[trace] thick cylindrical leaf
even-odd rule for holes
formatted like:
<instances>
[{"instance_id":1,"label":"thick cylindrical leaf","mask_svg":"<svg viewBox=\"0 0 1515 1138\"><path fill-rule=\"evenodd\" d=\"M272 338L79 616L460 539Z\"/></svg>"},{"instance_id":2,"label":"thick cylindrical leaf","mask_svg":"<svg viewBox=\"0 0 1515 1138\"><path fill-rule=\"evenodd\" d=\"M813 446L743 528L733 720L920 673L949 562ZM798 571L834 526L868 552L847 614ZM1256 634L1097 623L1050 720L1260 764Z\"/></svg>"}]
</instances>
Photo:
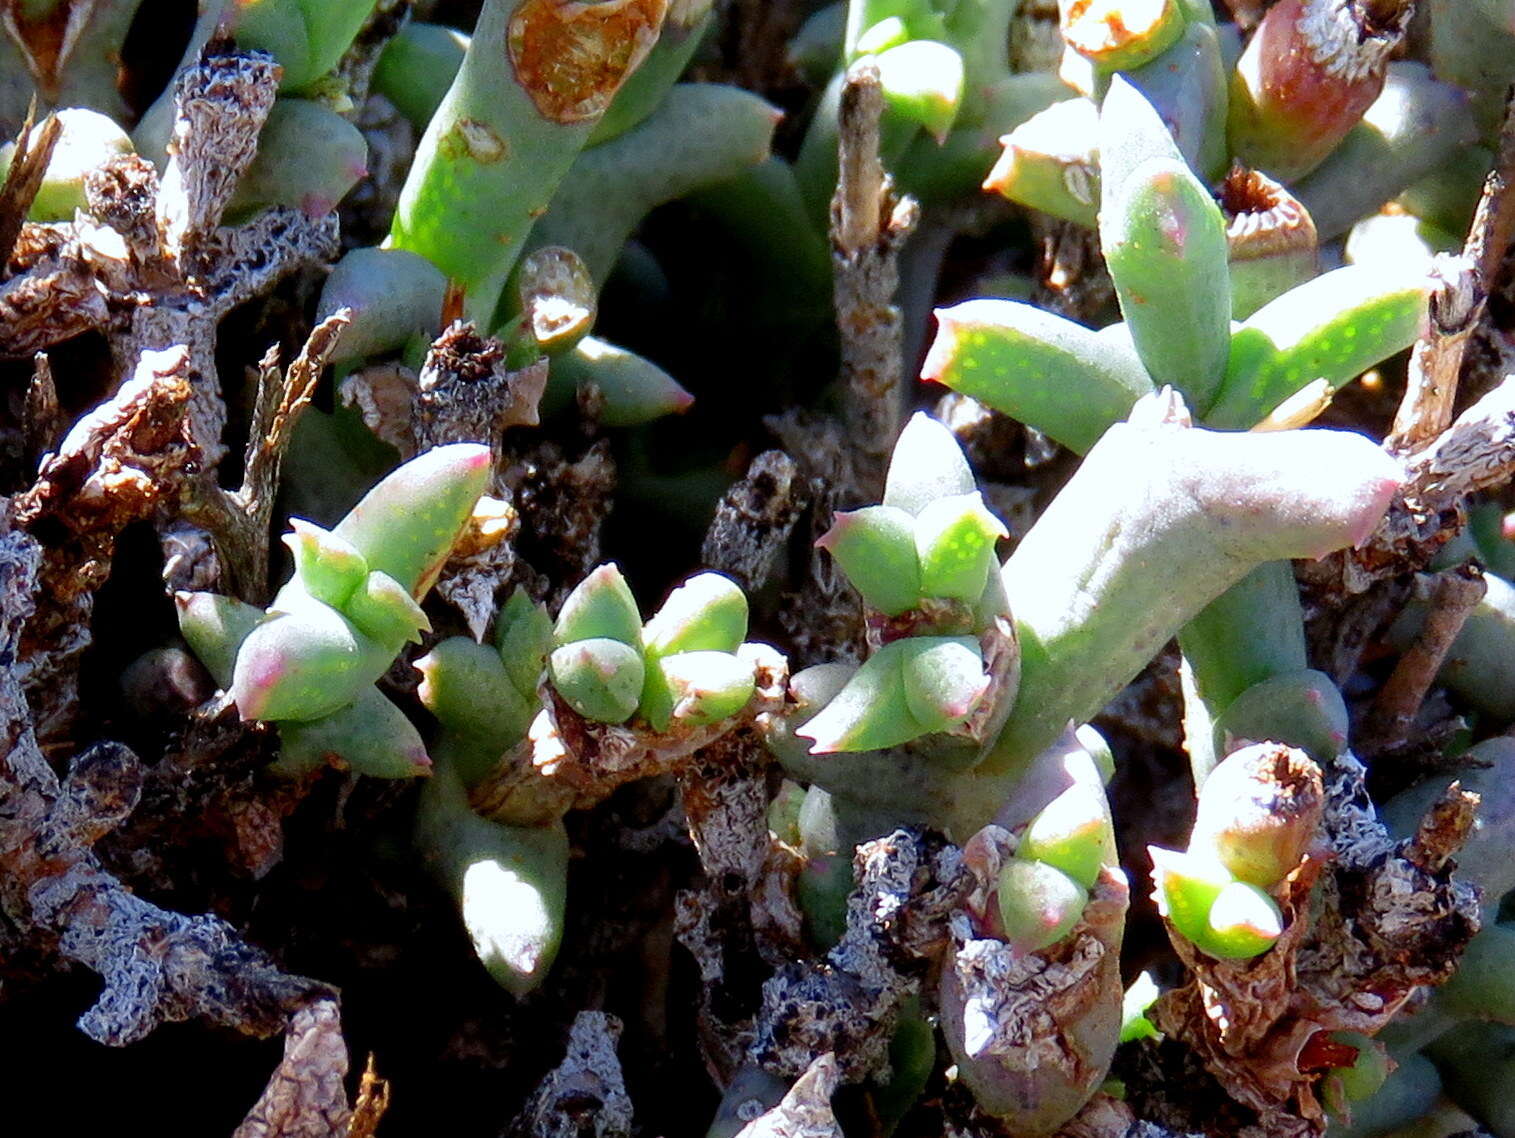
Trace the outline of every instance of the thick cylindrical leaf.
<instances>
[{"instance_id":1,"label":"thick cylindrical leaf","mask_svg":"<svg viewBox=\"0 0 1515 1138\"><path fill-rule=\"evenodd\" d=\"M895 444L886 478L883 503L916 516L937 499L970 493L976 489L973 473L956 439L945 425L921 412L916 412L907 422Z\"/></svg>"},{"instance_id":2,"label":"thick cylindrical leaf","mask_svg":"<svg viewBox=\"0 0 1515 1138\"><path fill-rule=\"evenodd\" d=\"M1461 1017L1483 1019L1505 1024L1515 1024L1515 927L1507 923L1486 926L1471 940L1460 960L1457 972L1437 992L1438 1001L1449 1011Z\"/></svg>"},{"instance_id":3,"label":"thick cylindrical leaf","mask_svg":"<svg viewBox=\"0 0 1515 1138\"><path fill-rule=\"evenodd\" d=\"M1269 562L1259 566L1199 612L1180 634L1180 646L1194 675L1199 694L1215 716L1224 711L1247 689L1273 677L1303 671L1307 665L1302 609L1292 567L1288 562Z\"/></svg>"},{"instance_id":4,"label":"thick cylindrical leaf","mask_svg":"<svg viewBox=\"0 0 1515 1138\"><path fill-rule=\"evenodd\" d=\"M1392 273L1381 267L1348 266L1325 274L1294 289L1261 308L1240 325L1232 337L1225 378L1205 421L1218 429L1245 429L1311 382L1321 378L1335 388L1415 342L1425 319L1427 283L1422 267L1408 266Z\"/></svg>"},{"instance_id":5,"label":"thick cylindrical leaf","mask_svg":"<svg viewBox=\"0 0 1515 1138\"><path fill-rule=\"evenodd\" d=\"M981 652L976 641L968 637L914 637L899 641L906 701L912 716L928 731L943 731L959 724L977 707L989 684Z\"/></svg>"},{"instance_id":6,"label":"thick cylindrical leaf","mask_svg":"<svg viewBox=\"0 0 1515 1138\"><path fill-rule=\"evenodd\" d=\"M1001 574L1020 638L1022 673L1016 707L984 766L1007 772L1041 752L1068 723L1091 718L1199 610L1262 561L1316 556L1363 540L1377 524L1399 484L1400 467L1367 438L1344 432L1301 430L1263 434L1227 434L1177 426L1122 424L1109 431L1005 563Z\"/></svg>"},{"instance_id":7,"label":"thick cylindrical leaf","mask_svg":"<svg viewBox=\"0 0 1515 1138\"><path fill-rule=\"evenodd\" d=\"M275 102L259 136L257 154L238 182L229 209L239 216L267 207L299 208L308 218L317 219L333 211L352 187L367 174L368 146L362 132L345 118L319 102L303 99L280 99Z\"/></svg>"},{"instance_id":8,"label":"thick cylindrical leaf","mask_svg":"<svg viewBox=\"0 0 1515 1138\"><path fill-rule=\"evenodd\" d=\"M368 573L362 583L349 597L341 610L362 632L396 655L406 642L419 643L421 631L430 631L430 622L422 608L404 587L386 573L376 572Z\"/></svg>"},{"instance_id":9,"label":"thick cylindrical leaf","mask_svg":"<svg viewBox=\"0 0 1515 1138\"><path fill-rule=\"evenodd\" d=\"M693 402L693 396L662 368L644 357L594 336L586 336L572 348L552 358L547 391L543 403L543 414L557 414L574 405L575 400L587 394L591 386L596 390L598 422L607 427L630 427L648 423L667 415L685 412Z\"/></svg>"},{"instance_id":10,"label":"thick cylindrical leaf","mask_svg":"<svg viewBox=\"0 0 1515 1138\"><path fill-rule=\"evenodd\" d=\"M516 691L529 703L535 702L537 688L548 653L552 645L553 623L544 605L533 602L524 589L517 588L503 606L496 620L495 643L509 678Z\"/></svg>"},{"instance_id":11,"label":"thick cylindrical leaf","mask_svg":"<svg viewBox=\"0 0 1515 1138\"><path fill-rule=\"evenodd\" d=\"M1196 409L1209 406L1226 370L1231 318L1226 223L1217 202L1182 161L1156 158L1136 168L1117 191L1106 195L1100 214L1101 243L1122 311L1140 357L1153 383L1174 385Z\"/></svg>"},{"instance_id":12,"label":"thick cylindrical leaf","mask_svg":"<svg viewBox=\"0 0 1515 1138\"><path fill-rule=\"evenodd\" d=\"M1153 865L1153 894L1159 911L1181 935L1197 946L1208 937L1210 912L1221 891L1235 881L1229 871L1212 859L1149 845L1148 852Z\"/></svg>"},{"instance_id":13,"label":"thick cylindrical leaf","mask_svg":"<svg viewBox=\"0 0 1515 1138\"><path fill-rule=\"evenodd\" d=\"M267 618L265 611L234 598L203 592L177 592L174 597L180 632L191 649L223 690L231 684L235 662L241 645L254 628Z\"/></svg>"},{"instance_id":14,"label":"thick cylindrical leaf","mask_svg":"<svg viewBox=\"0 0 1515 1138\"><path fill-rule=\"evenodd\" d=\"M421 701L445 728L490 741L497 755L523 738L537 707L535 700L527 701L513 683L498 653L465 637L451 637L439 643L414 664L422 677L417 693Z\"/></svg>"},{"instance_id":15,"label":"thick cylindrical leaf","mask_svg":"<svg viewBox=\"0 0 1515 1138\"><path fill-rule=\"evenodd\" d=\"M1088 227L1096 225L1099 193L1096 144L1098 112L1092 101L1080 97L1055 103L1024 120L1000 140L1004 149L983 183L983 188L994 191L1012 201Z\"/></svg>"},{"instance_id":16,"label":"thick cylindrical leaf","mask_svg":"<svg viewBox=\"0 0 1515 1138\"><path fill-rule=\"evenodd\" d=\"M978 492L938 499L921 511L915 522L915 539L921 578L920 589L923 596L951 598L973 603L982 595L989 571L998 564L994 554L995 541L1008 535L1005 525L988 510Z\"/></svg>"},{"instance_id":17,"label":"thick cylindrical leaf","mask_svg":"<svg viewBox=\"0 0 1515 1138\"><path fill-rule=\"evenodd\" d=\"M460 70L424 134L399 199L390 236L391 245L423 255L467 290L470 315L488 317L528 235L620 86L653 46L667 10L666 0L632 0L628 3L563 5L553 0L486 0Z\"/></svg>"},{"instance_id":18,"label":"thick cylindrical leaf","mask_svg":"<svg viewBox=\"0 0 1515 1138\"><path fill-rule=\"evenodd\" d=\"M875 57L884 99L890 110L903 119L920 125L939 140L944 138L957 116L964 92L964 61L955 49L943 43L921 39L907 42L881 50Z\"/></svg>"},{"instance_id":19,"label":"thick cylindrical leaf","mask_svg":"<svg viewBox=\"0 0 1515 1138\"><path fill-rule=\"evenodd\" d=\"M596 282L603 284L627 239L650 211L701 188L732 179L769 157L773 133L781 116L777 109L753 92L720 83L675 85L646 120L620 136L587 149L578 156L530 234L528 249L553 244L575 250Z\"/></svg>"},{"instance_id":20,"label":"thick cylindrical leaf","mask_svg":"<svg viewBox=\"0 0 1515 1138\"><path fill-rule=\"evenodd\" d=\"M295 580L313 597L339 609L363 582L369 571L367 562L351 543L314 524L298 518L290 518L291 532L281 539L293 556Z\"/></svg>"},{"instance_id":21,"label":"thick cylindrical leaf","mask_svg":"<svg viewBox=\"0 0 1515 1138\"><path fill-rule=\"evenodd\" d=\"M245 0L233 6L234 21L231 28L240 47L271 52L284 70L281 85L288 91L304 90L334 67L348 48L374 7L374 0Z\"/></svg>"},{"instance_id":22,"label":"thick cylindrical leaf","mask_svg":"<svg viewBox=\"0 0 1515 1138\"><path fill-rule=\"evenodd\" d=\"M1276 676L1249 688L1234 700L1215 720L1215 738L1219 747L1226 738L1273 741L1300 748L1319 764L1329 764L1346 749L1350 720L1347 708L1340 691L1327 675L1311 669Z\"/></svg>"},{"instance_id":23,"label":"thick cylindrical leaf","mask_svg":"<svg viewBox=\"0 0 1515 1138\"><path fill-rule=\"evenodd\" d=\"M1109 805L1101 788L1086 781L1078 781L1066 789L1038 814L1022 835L1016 850L1017 856L1043 862L1059 869L1086 888L1092 888L1103 865L1119 866Z\"/></svg>"},{"instance_id":24,"label":"thick cylindrical leaf","mask_svg":"<svg viewBox=\"0 0 1515 1138\"><path fill-rule=\"evenodd\" d=\"M795 730L795 735L813 741L810 754L874 750L897 745L926 734L927 730L911 712L906 699L903 663L907 640L888 643L856 670L839 693L829 700L821 711Z\"/></svg>"},{"instance_id":25,"label":"thick cylindrical leaf","mask_svg":"<svg viewBox=\"0 0 1515 1138\"><path fill-rule=\"evenodd\" d=\"M238 652L229 690L243 718L265 720L310 720L329 714L348 704L382 675L394 655L363 634L339 612L317 601L308 601L296 611L276 613L251 631Z\"/></svg>"},{"instance_id":26,"label":"thick cylindrical leaf","mask_svg":"<svg viewBox=\"0 0 1515 1138\"><path fill-rule=\"evenodd\" d=\"M736 583L720 573L705 572L697 574L672 591L660 609L647 623L643 631L643 645L648 656L662 656L677 652L704 651L733 653L746 637L748 621L747 597Z\"/></svg>"},{"instance_id":27,"label":"thick cylindrical leaf","mask_svg":"<svg viewBox=\"0 0 1515 1138\"><path fill-rule=\"evenodd\" d=\"M1282 917L1277 905L1267 893L1253 883L1236 881L1224 886L1211 907L1206 935L1195 943L1205 952L1220 959L1246 959L1260 954L1270 948L1282 932Z\"/></svg>"},{"instance_id":28,"label":"thick cylindrical leaf","mask_svg":"<svg viewBox=\"0 0 1515 1138\"><path fill-rule=\"evenodd\" d=\"M428 865L458 903L464 925L480 961L498 983L517 996L524 995L540 985L551 966L562 937L566 899L569 844L561 822L542 827L507 826L485 820L470 810L465 793L455 776L444 767L424 787L416 820L416 843Z\"/></svg>"},{"instance_id":29,"label":"thick cylindrical leaf","mask_svg":"<svg viewBox=\"0 0 1515 1138\"><path fill-rule=\"evenodd\" d=\"M937 310L938 330L922 370L922 378L939 382L982 401L1078 452L1087 451L1111 425L1123 419L1139 397L1152 391L1152 382L1135 353L1109 337L1102 337L1076 323L1033 306L1012 301L981 299Z\"/></svg>"},{"instance_id":30,"label":"thick cylindrical leaf","mask_svg":"<svg viewBox=\"0 0 1515 1138\"><path fill-rule=\"evenodd\" d=\"M350 324L344 329L331 358L336 363L360 360L400 348L417 334L429 340L439 332L447 281L443 274L425 258L406 250L359 247L347 252L325 280L316 316L320 321L346 307L350 312Z\"/></svg>"},{"instance_id":31,"label":"thick cylindrical leaf","mask_svg":"<svg viewBox=\"0 0 1515 1138\"><path fill-rule=\"evenodd\" d=\"M1187 25L1177 42L1148 63L1125 73L1125 77L1150 102L1166 124L1181 155L1191 168L1207 180L1220 177L1229 158L1226 139L1227 84L1218 35L1213 24L1195 20Z\"/></svg>"},{"instance_id":32,"label":"thick cylindrical leaf","mask_svg":"<svg viewBox=\"0 0 1515 1138\"><path fill-rule=\"evenodd\" d=\"M1064 872L1049 864L1020 858L1011 858L1001 868L997 886L998 908L1005 941L1022 953L1036 952L1062 940L1079 920L1089 899L1088 890Z\"/></svg>"},{"instance_id":33,"label":"thick cylindrical leaf","mask_svg":"<svg viewBox=\"0 0 1515 1138\"><path fill-rule=\"evenodd\" d=\"M1168 125L1146 94L1123 75L1115 75L1098 110L1096 133L1099 161L1099 180L1102 196L1113 197L1138 168L1157 157L1182 162L1184 158Z\"/></svg>"},{"instance_id":34,"label":"thick cylindrical leaf","mask_svg":"<svg viewBox=\"0 0 1515 1138\"><path fill-rule=\"evenodd\" d=\"M418 132L422 132L441 103L461 66L470 38L453 28L410 20L386 43L372 77L373 89L389 100Z\"/></svg>"},{"instance_id":35,"label":"thick cylindrical leaf","mask_svg":"<svg viewBox=\"0 0 1515 1138\"><path fill-rule=\"evenodd\" d=\"M717 722L741 711L750 699L754 689L754 674L752 664L729 653L716 651L695 651L674 654L659 659L649 665L646 671L657 673L663 688L668 694L668 709L673 723L691 726L701 726ZM654 718L644 700L642 710L655 730L666 730L669 720L660 713Z\"/></svg>"}]
</instances>

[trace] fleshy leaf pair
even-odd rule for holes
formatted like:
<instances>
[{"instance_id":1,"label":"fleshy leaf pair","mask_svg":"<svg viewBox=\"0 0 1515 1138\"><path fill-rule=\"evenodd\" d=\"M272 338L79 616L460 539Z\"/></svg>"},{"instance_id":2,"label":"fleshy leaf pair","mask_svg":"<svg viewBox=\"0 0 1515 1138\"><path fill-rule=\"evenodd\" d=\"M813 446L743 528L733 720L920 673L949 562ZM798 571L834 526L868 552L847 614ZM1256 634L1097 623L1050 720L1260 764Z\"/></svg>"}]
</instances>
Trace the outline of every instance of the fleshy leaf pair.
<instances>
[{"instance_id":1,"label":"fleshy leaf pair","mask_svg":"<svg viewBox=\"0 0 1515 1138\"><path fill-rule=\"evenodd\" d=\"M740 712L755 690L753 665L736 654L747 632L747 598L731 580L715 573L698 574L672 593L662 609L643 627L635 599L617 567L610 563L593 571L566 599L554 629L548 667L554 689L579 715L603 723L623 723L638 713L654 731L663 732L674 724L702 727Z\"/></svg>"},{"instance_id":2,"label":"fleshy leaf pair","mask_svg":"<svg viewBox=\"0 0 1515 1138\"><path fill-rule=\"evenodd\" d=\"M928 734L946 731L963 723L977 706L990 683L979 647L972 637L910 637L886 644L863 664L837 696L795 733L815 741L810 753L874 750L898 745Z\"/></svg>"},{"instance_id":3,"label":"fleshy leaf pair","mask_svg":"<svg viewBox=\"0 0 1515 1138\"><path fill-rule=\"evenodd\" d=\"M233 599L205 593L177 596L181 633L218 683L228 690L242 717L282 723L283 768L290 773L318 766L332 756L366 773L392 778L420 773L430 765L424 746L411 723L373 686L405 644L430 626L417 601L430 588L485 488L491 463L488 447L462 443L431 450L385 477L332 531L298 520L286 541L295 557L295 572L266 612Z\"/></svg>"},{"instance_id":4,"label":"fleshy leaf pair","mask_svg":"<svg viewBox=\"0 0 1515 1138\"><path fill-rule=\"evenodd\" d=\"M1002 865L998 881L998 910L1004 937L1018 952L1035 952L1055 944L1069 934L1082 915L1103 866L1119 866L1110 808L1101 782L1096 778L1078 778L1041 810L1022 833L1014 857Z\"/></svg>"},{"instance_id":5,"label":"fleshy leaf pair","mask_svg":"<svg viewBox=\"0 0 1515 1138\"><path fill-rule=\"evenodd\" d=\"M923 414L916 414L902 432L891 461L883 504L841 513L818 544L830 552L869 606L891 617L919 607L927 598L941 598L973 604L981 597L994 559L994 541L1008 534L1004 526L985 506L963 455L947 429Z\"/></svg>"},{"instance_id":6,"label":"fleshy leaf pair","mask_svg":"<svg viewBox=\"0 0 1515 1138\"><path fill-rule=\"evenodd\" d=\"M975 397L1082 453L1154 385L1173 384L1207 426L1247 430L1312 383L1333 390L1414 341L1424 318L1426 289L1423 267L1385 271L1352 265L1297 284L1296 250L1289 242L1273 241L1267 254L1291 262L1270 288L1293 285L1277 296L1246 286L1245 322L1232 325L1233 259L1238 254L1223 212L1181 154L1158 112L1139 89L1116 76L1096 120L1086 105L1080 129L1098 142L1102 197L1098 218L1101 241L1125 320L1097 333L1028 305L1008 300L975 300L938 312L939 328L922 375ZM1254 258L1243 271L1254 278L1264 269Z\"/></svg>"},{"instance_id":7,"label":"fleshy leaf pair","mask_svg":"<svg viewBox=\"0 0 1515 1138\"><path fill-rule=\"evenodd\" d=\"M1304 859L1319 830L1325 800L1320 769L1302 752L1280 744L1262 743L1236 751L1213 769L1200 791L1196 822L1187 853L1148 847L1154 864L1155 894L1160 910L1176 931L1213 957L1246 958L1266 951L1283 931L1283 916L1272 894Z\"/></svg>"}]
</instances>

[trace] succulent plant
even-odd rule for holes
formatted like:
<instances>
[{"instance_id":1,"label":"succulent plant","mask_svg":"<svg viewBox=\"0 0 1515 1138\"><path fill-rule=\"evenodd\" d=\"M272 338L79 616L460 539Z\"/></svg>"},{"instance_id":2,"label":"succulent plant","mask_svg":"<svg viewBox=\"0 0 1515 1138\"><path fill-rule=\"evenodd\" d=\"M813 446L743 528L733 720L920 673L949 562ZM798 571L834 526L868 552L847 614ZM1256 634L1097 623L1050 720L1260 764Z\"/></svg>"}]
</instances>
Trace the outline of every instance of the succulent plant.
<instances>
[{"instance_id":1,"label":"succulent plant","mask_svg":"<svg viewBox=\"0 0 1515 1138\"><path fill-rule=\"evenodd\" d=\"M657 733L675 726L697 727L724 720L742 710L753 693L753 665L735 655L746 635L747 609L745 595L728 579L714 573L699 574L674 591L662 609L643 627L634 598L616 566L604 565L592 572L566 599L555 624L547 671L554 690L581 716L604 723L622 723L636 715Z\"/></svg>"},{"instance_id":2,"label":"succulent plant","mask_svg":"<svg viewBox=\"0 0 1515 1138\"><path fill-rule=\"evenodd\" d=\"M997 614L994 544L1005 528L987 509L958 446L944 427L923 415L914 416L901 434L890 463L882 504L840 514L817 543L834 557L888 637L826 704L824 709L795 728L795 735L812 740L811 754L884 749L964 727L970 717L988 710L984 702L1008 704L1002 685L993 685L980 639Z\"/></svg>"},{"instance_id":3,"label":"succulent plant","mask_svg":"<svg viewBox=\"0 0 1515 1138\"><path fill-rule=\"evenodd\" d=\"M635 779L679 794L701 868L670 923L698 962L700 1058L729 1081L713 1136L821 1129L838 1073L868 1129L986 1130L1036 1136L1130 1127L1151 1084L1126 1101L1111 1074L1117 1045L1149 1049L1127 1072L1143 1082L1175 1060L1206 1065L1206 1107L1226 1091L1269 1133L1515 1132L1502 1087L1515 1067L1515 743L1499 733L1515 715L1515 528L1496 489L1432 566L1478 558L1488 575L1403 750L1360 733L1374 794L1434 770L1371 811L1349 736L1375 709L1387 649L1423 650L1436 604L1410 579L1463 506L1416 512L1432 460L1344 431L1305 429L1344 384L1418 342L1411 378L1456 329L1444 303L1498 207L1515 36L1512 0L1058 0L902 0L816 4L787 46L771 36L783 14L710 0L484 0L472 34L408 20L411 5L358 0L203 0L188 28L180 76L231 61L258 90L239 110L236 83L195 87L195 112L262 123L234 196L183 252L155 259L191 177L195 117L141 84L182 50L143 46L163 4L29 0L0 8L0 124L8 134L34 96L63 126L38 190L9 177L0 330L7 352L36 372L0 462L15 485L6 537L43 546L35 583L18 540L0 566L18 709L31 700L42 755L102 725L92 709L61 727L50 677L93 635L89 669L114 658L109 627L131 545L49 505L75 492L82 438L106 439L79 501L118 509L146 482L173 490L152 506L176 578L213 569L187 555L219 474L208 450L164 475L131 464L173 414L111 425L141 392L216 399L241 328L206 314L260 293L286 265L263 248L317 227L334 250L338 205L374 159L374 177L340 211L348 249L326 277L316 318L344 317L334 411L308 413L281 478L246 477L255 522L282 496L292 574L265 608L210 591L175 594L183 639L254 733L193 712L210 687L180 646L131 651L121 684L133 732L170 731L187 758L211 724L219 740L278 740L279 808L294 804L325 765L423 784L343 801L366 821L414 804L413 850L455 905L477 959L509 994L526 998L548 978L569 922L570 835L600 834L568 819ZM80 961L211 925L136 929L144 901L71 905L37 864L57 862L108 900L138 823L92 863L88 763L54 787L20 720L13 757L0 761L1 862L5 927ZM1129 890L1114 839L1115 753L1088 721L1109 708L1123 749L1121 691L1175 641L1197 815L1186 849L1151 848L1154 896L1188 980L1160 995L1150 973L1124 989L1120 967ZM418 438L404 415L427 344L460 310L545 386L535 437L448 433L447 400L492 396L468 374L425 407L425 431L480 441L430 450L386 476L339 522L342 507ZM923 374L955 392L899 433L881 496L836 448L828 401L836 347L871 346L883 371L918 357L926 307L942 298ZM888 203L876 248L831 243L843 98L877 81L879 176L844 180ZM652 534L620 564L652 581L763 432L740 414L757 408L789 456L766 454L723 502L696 572L647 619L610 552ZM475 635L424 602L494 472L514 496L490 515L519 542L463 551L441 589ZM233 821L263 780L173 777L189 765L163 762L148 786ZM1362 621L1410 591L1387 631L1368 629L1359 668L1328 651L1332 601ZM115 391L115 374L163 337L186 344L189 368ZM23 334L60 296L81 313L52 365ZM197 970L151 985L138 952L127 978L173 1013L196 1004ZM111 401L54 448L64 416L88 397L96 331ZM1468 278L1484 346L1509 329L1497 281ZM812 666L797 672L749 635L749 600ZM619 484L614 524L575 545L603 511L574 497L580 478ZM818 545L857 595L791 555L835 503ZM253 1027L273 1031L290 995L216 986L256 1005ZM1295 563L1373 544L1312 576L1309 640ZM240 325L294 321L308 278ZM1428 912L1446 952L1401 951L1399 939ZM392 668L421 642L417 718ZM1026 486L995 484L1022 456L991 452L1006 435L1025 442ZM849 322L860 280L890 331ZM1380 547L1407 507L1428 541ZM543 1129L554 1076L513 1129ZM330 1001L303 984L290 1032ZM252 409L261 423L279 374L268 359ZM1320 975L1359 967L1332 1008ZM879 871L929 851L934 859L880 886ZM510 1016L552 1026L552 999ZM1357 603L1359 575L1399 575ZM816 588L829 602L823 634L808 619ZM983 188L1033 212L981 208ZM109 605L88 604L118 558ZM1404 922L1404 896L1432 898Z\"/></svg>"},{"instance_id":4,"label":"succulent plant","mask_svg":"<svg viewBox=\"0 0 1515 1138\"><path fill-rule=\"evenodd\" d=\"M282 723L283 768L293 773L335 759L378 777L402 777L424 772L431 763L413 725L373 686L407 642L416 641L430 623L417 602L430 588L485 488L490 462L488 447L459 443L427 452L387 476L331 531L297 519L285 540L294 560L294 574L265 612L233 599L206 594L178 595L180 631L245 718Z\"/></svg>"},{"instance_id":5,"label":"succulent plant","mask_svg":"<svg viewBox=\"0 0 1515 1138\"><path fill-rule=\"evenodd\" d=\"M1271 892L1298 868L1318 836L1324 803L1320 768L1302 752L1271 742L1235 750L1210 773L1200 790L1197 817L1187 853L1148 847L1154 866L1154 896L1171 929L1210 956L1220 959L1244 959L1265 952L1283 931L1283 915Z\"/></svg>"}]
</instances>

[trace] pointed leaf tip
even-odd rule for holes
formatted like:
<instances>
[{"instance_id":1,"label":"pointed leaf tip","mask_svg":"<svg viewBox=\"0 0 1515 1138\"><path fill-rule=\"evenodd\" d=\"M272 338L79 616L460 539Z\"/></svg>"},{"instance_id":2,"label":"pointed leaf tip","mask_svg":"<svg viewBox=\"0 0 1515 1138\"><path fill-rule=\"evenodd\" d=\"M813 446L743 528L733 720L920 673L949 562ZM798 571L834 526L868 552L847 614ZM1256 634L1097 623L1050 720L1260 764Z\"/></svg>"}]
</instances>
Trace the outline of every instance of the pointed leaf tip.
<instances>
[{"instance_id":1,"label":"pointed leaf tip","mask_svg":"<svg viewBox=\"0 0 1515 1138\"><path fill-rule=\"evenodd\" d=\"M936 499L973 492L977 487L970 467L960 445L949 429L937 420L918 412L907 423L895 445L887 475L883 504L917 516ZM944 319L949 310L938 310L938 319Z\"/></svg>"}]
</instances>

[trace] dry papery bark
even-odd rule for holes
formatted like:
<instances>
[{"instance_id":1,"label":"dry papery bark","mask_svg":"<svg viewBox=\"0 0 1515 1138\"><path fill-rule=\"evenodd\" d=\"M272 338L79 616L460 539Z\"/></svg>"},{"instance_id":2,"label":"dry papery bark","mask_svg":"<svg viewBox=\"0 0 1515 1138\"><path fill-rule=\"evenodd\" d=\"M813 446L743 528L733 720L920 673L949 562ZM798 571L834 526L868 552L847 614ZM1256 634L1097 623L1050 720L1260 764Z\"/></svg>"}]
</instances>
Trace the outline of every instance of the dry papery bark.
<instances>
[{"instance_id":1,"label":"dry papery bark","mask_svg":"<svg viewBox=\"0 0 1515 1138\"><path fill-rule=\"evenodd\" d=\"M343 1081L348 1066L335 991L321 982L285 973L218 917L181 915L143 900L103 868L91 847L130 816L141 796L144 772L136 755L122 744L103 742L75 755L61 781L39 748L24 690L13 669L3 669L0 682L0 912L34 946L98 973L104 985L94 1004L79 1020L80 1030L100 1043L118 1047L140 1040L162 1023L201 1018L257 1037L286 1032L286 1056L238 1133L239 1138L323 1138L345 1134L350 1113ZM44 554L35 540L13 525L8 513L0 524L0 655L13 660L36 601Z\"/></svg>"}]
</instances>

